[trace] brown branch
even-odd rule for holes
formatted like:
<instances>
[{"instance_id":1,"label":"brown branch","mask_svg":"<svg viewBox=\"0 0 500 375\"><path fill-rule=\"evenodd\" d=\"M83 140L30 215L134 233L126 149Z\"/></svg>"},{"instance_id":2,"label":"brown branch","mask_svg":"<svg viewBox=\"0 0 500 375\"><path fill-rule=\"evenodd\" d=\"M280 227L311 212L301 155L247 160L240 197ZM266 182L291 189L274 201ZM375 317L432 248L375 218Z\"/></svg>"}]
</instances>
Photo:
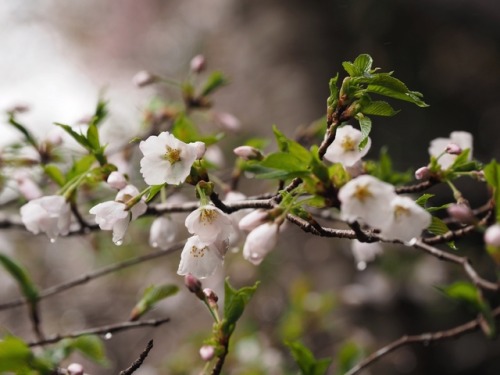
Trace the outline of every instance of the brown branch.
<instances>
[{"instance_id":1,"label":"brown branch","mask_svg":"<svg viewBox=\"0 0 500 375\"><path fill-rule=\"evenodd\" d=\"M465 334L475 331L481 327L481 319L483 318L479 317L466 323L447 330L421 334L417 335L405 335L378 350L367 357L343 375L354 375L358 373L363 369L369 366L383 357L401 347L409 344L420 343L427 345L433 342L442 341L457 338ZM498 317L500 314L500 307L498 307L492 311L493 317Z\"/></svg>"},{"instance_id":2,"label":"brown branch","mask_svg":"<svg viewBox=\"0 0 500 375\"><path fill-rule=\"evenodd\" d=\"M86 335L112 334L118 332L137 328L150 326L151 327L156 327L170 321L170 318L163 318L161 319L155 319L132 322L128 322L130 321L115 324L92 328L85 330L77 331L66 334L57 334L49 337L43 340L28 342L28 347L42 346L55 343L68 338L75 338Z\"/></svg>"},{"instance_id":3,"label":"brown branch","mask_svg":"<svg viewBox=\"0 0 500 375\"><path fill-rule=\"evenodd\" d=\"M131 366L126 369L127 370L120 371L119 375L130 375L134 373L135 371L141 367L144 361L153 347L153 340L150 340L147 345L145 349L141 353L138 359L133 362Z\"/></svg>"},{"instance_id":4,"label":"brown branch","mask_svg":"<svg viewBox=\"0 0 500 375\"><path fill-rule=\"evenodd\" d=\"M423 181L423 182L412 185L404 186L399 186L395 187L395 190L397 194L406 194L422 192L439 183L439 181L434 179L429 179L431 180Z\"/></svg>"},{"instance_id":5,"label":"brown branch","mask_svg":"<svg viewBox=\"0 0 500 375\"><path fill-rule=\"evenodd\" d=\"M39 293L38 300L40 300L62 292L108 274L133 266L140 263L158 258L164 256L181 249L185 244L182 242L171 246L169 248L126 260L122 262L116 263L102 268L96 271L83 275L72 280L46 289ZM28 302L24 297L4 303L0 304L0 310L3 310L23 305Z\"/></svg>"}]
</instances>

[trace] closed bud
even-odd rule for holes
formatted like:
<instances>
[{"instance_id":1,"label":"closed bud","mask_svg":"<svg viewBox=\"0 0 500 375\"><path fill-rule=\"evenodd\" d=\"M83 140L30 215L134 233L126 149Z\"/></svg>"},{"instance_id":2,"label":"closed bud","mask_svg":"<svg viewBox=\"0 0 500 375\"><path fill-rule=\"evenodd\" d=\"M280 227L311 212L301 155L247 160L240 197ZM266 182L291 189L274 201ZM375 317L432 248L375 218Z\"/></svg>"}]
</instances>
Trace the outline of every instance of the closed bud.
<instances>
[{"instance_id":1,"label":"closed bud","mask_svg":"<svg viewBox=\"0 0 500 375\"><path fill-rule=\"evenodd\" d=\"M156 82L157 82L158 78L154 75L144 70L135 74L132 80L133 84L140 88L147 86Z\"/></svg>"},{"instance_id":2,"label":"closed bud","mask_svg":"<svg viewBox=\"0 0 500 375\"><path fill-rule=\"evenodd\" d=\"M462 153L462 148L458 145L454 143L449 143L446 148L445 151L447 153L451 155L458 155Z\"/></svg>"},{"instance_id":3,"label":"closed bud","mask_svg":"<svg viewBox=\"0 0 500 375\"><path fill-rule=\"evenodd\" d=\"M213 290L209 288L206 288L202 290L209 304L214 305L216 305L218 301L218 297Z\"/></svg>"},{"instance_id":4,"label":"closed bud","mask_svg":"<svg viewBox=\"0 0 500 375\"><path fill-rule=\"evenodd\" d=\"M241 158L245 160L262 160L263 156L261 152L257 149L253 147L249 146L241 146L237 147L233 150L234 154Z\"/></svg>"},{"instance_id":5,"label":"closed bud","mask_svg":"<svg viewBox=\"0 0 500 375\"><path fill-rule=\"evenodd\" d=\"M468 205L464 204L454 204L450 206L449 206L447 210L448 214L453 218L459 222L465 224L470 224L475 223L476 219L471 209Z\"/></svg>"},{"instance_id":6,"label":"closed bud","mask_svg":"<svg viewBox=\"0 0 500 375\"><path fill-rule=\"evenodd\" d=\"M186 274L184 279L186 287L190 290L189 291L197 295L199 298L204 299L204 294L202 290L202 284L200 280L194 276L190 274Z\"/></svg>"},{"instance_id":7,"label":"closed bud","mask_svg":"<svg viewBox=\"0 0 500 375\"><path fill-rule=\"evenodd\" d=\"M241 128L241 124L240 120L233 115L229 113L225 112L218 112L214 113L214 119L218 125L222 127L225 130L236 132L240 130Z\"/></svg>"},{"instance_id":8,"label":"closed bud","mask_svg":"<svg viewBox=\"0 0 500 375\"><path fill-rule=\"evenodd\" d=\"M83 375L84 373L84 369L82 365L78 363L72 363L67 367L68 373L70 375Z\"/></svg>"},{"instance_id":9,"label":"closed bud","mask_svg":"<svg viewBox=\"0 0 500 375\"><path fill-rule=\"evenodd\" d=\"M111 172L107 179L107 182L109 186L115 189L120 190L126 187L128 183L125 177L122 173L116 171L112 171L114 172Z\"/></svg>"},{"instance_id":10,"label":"closed bud","mask_svg":"<svg viewBox=\"0 0 500 375\"><path fill-rule=\"evenodd\" d=\"M197 55L191 59L190 64L190 68L192 72L196 73L200 73L205 70L206 66L206 60L204 56L200 54L201 55Z\"/></svg>"},{"instance_id":11,"label":"closed bud","mask_svg":"<svg viewBox=\"0 0 500 375\"><path fill-rule=\"evenodd\" d=\"M238 226L240 230L248 231L249 232L268 221L269 219L269 215L267 211L259 209L254 210L245 216L239 221Z\"/></svg>"},{"instance_id":12,"label":"closed bud","mask_svg":"<svg viewBox=\"0 0 500 375\"><path fill-rule=\"evenodd\" d=\"M196 155L196 159L198 160L202 158L203 158L207 149L205 143L200 141L198 141L193 143L194 147L195 145Z\"/></svg>"},{"instance_id":13,"label":"closed bud","mask_svg":"<svg viewBox=\"0 0 500 375\"><path fill-rule=\"evenodd\" d=\"M204 361L209 361L213 359L215 355L215 349L213 346L209 345L205 345L201 347L199 352L201 357Z\"/></svg>"},{"instance_id":14,"label":"closed bud","mask_svg":"<svg viewBox=\"0 0 500 375\"><path fill-rule=\"evenodd\" d=\"M428 180L430 176L431 173L429 168L426 166L420 168L415 171L415 178L418 180Z\"/></svg>"},{"instance_id":15,"label":"closed bud","mask_svg":"<svg viewBox=\"0 0 500 375\"><path fill-rule=\"evenodd\" d=\"M492 246L496 248L500 248L500 224L494 224L487 229L484 235L484 240L487 245Z\"/></svg>"}]
</instances>

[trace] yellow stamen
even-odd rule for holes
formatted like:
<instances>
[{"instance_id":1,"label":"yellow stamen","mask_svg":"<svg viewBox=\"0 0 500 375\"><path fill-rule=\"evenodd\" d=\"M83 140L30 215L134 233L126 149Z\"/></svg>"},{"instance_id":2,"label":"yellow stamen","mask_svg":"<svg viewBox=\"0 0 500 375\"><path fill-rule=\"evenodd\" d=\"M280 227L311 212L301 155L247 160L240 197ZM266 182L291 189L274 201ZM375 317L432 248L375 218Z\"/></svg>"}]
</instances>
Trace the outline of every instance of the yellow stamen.
<instances>
[{"instance_id":1,"label":"yellow stamen","mask_svg":"<svg viewBox=\"0 0 500 375\"><path fill-rule=\"evenodd\" d=\"M394 215L396 220L397 220L402 217L405 216L409 217L410 215L410 211L408 208L398 205L394 207Z\"/></svg>"},{"instance_id":2,"label":"yellow stamen","mask_svg":"<svg viewBox=\"0 0 500 375\"><path fill-rule=\"evenodd\" d=\"M163 158L168 161L169 161L171 165L172 165L182 160L180 156L181 150L172 148L171 147L167 145L166 147L167 151L164 155Z\"/></svg>"},{"instance_id":3,"label":"yellow stamen","mask_svg":"<svg viewBox=\"0 0 500 375\"><path fill-rule=\"evenodd\" d=\"M199 217L200 222L204 224L205 225L213 223L217 218L218 214L216 210L208 209L202 209L200 215L200 219Z\"/></svg>"},{"instance_id":4,"label":"yellow stamen","mask_svg":"<svg viewBox=\"0 0 500 375\"><path fill-rule=\"evenodd\" d=\"M360 201L363 202L367 199L373 196L373 195L369 189L369 185L368 184L366 185L360 185L356 186L356 191L351 195Z\"/></svg>"},{"instance_id":5,"label":"yellow stamen","mask_svg":"<svg viewBox=\"0 0 500 375\"><path fill-rule=\"evenodd\" d=\"M341 146L345 152L347 152L354 151L356 148L356 143L351 137L347 136L346 136L342 139L341 144Z\"/></svg>"},{"instance_id":6,"label":"yellow stamen","mask_svg":"<svg viewBox=\"0 0 500 375\"><path fill-rule=\"evenodd\" d=\"M190 251L191 256L195 258L202 257L205 255L205 251L209 250L208 249L208 246L202 247L204 248L199 248L193 245Z\"/></svg>"}]
</instances>

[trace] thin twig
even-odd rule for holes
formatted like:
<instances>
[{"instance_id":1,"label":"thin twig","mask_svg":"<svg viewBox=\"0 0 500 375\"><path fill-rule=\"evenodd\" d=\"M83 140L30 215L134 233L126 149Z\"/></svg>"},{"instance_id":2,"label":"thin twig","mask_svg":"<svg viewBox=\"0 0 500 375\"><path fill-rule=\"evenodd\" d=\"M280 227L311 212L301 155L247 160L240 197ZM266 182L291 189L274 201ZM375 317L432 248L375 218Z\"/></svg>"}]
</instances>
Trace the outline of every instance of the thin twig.
<instances>
[{"instance_id":1,"label":"thin twig","mask_svg":"<svg viewBox=\"0 0 500 375\"><path fill-rule=\"evenodd\" d=\"M87 329L66 334L59 334L51 336L43 340L29 342L27 345L30 347L52 344L68 338L75 338L86 335L112 334L118 332L141 327L156 327L170 321L170 318L164 318L160 319L153 319L141 321L130 322L130 321L109 325Z\"/></svg>"},{"instance_id":2,"label":"thin twig","mask_svg":"<svg viewBox=\"0 0 500 375\"><path fill-rule=\"evenodd\" d=\"M433 342L447 340L457 338L463 335L474 331L480 328L481 322L481 317L479 317L466 323L447 330L421 334L417 335L406 335L394 341L373 353L367 357L343 375L354 375L358 373L363 369L369 366L388 354L403 346L414 343L420 343L427 345ZM498 317L500 314L500 307L498 307L492 311L493 317Z\"/></svg>"},{"instance_id":3,"label":"thin twig","mask_svg":"<svg viewBox=\"0 0 500 375\"><path fill-rule=\"evenodd\" d=\"M434 179L429 179L431 180L423 181L423 182L412 185L403 186L399 186L395 187L395 190L397 194L408 194L422 192L439 183L439 181Z\"/></svg>"},{"instance_id":4,"label":"thin twig","mask_svg":"<svg viewBox=\"0 0 500 375\"><path fill-rule=\"evenodd\" d=\"M150 340L147 345L145 349L141 353L138 359L133 362L132 365L125 370L121 371L119 375L130 375L134 373L135 371L141 367L144 361L153 347L153 340Z\"/></svg>"},{"instance_id":5,"label":"thin twig","mask_svg":"<svg viewBox=\"0 0 500 375\"><path fill-rule=\"evenodd\" d=\"M38 300L40 300L67 290L82 284L84 284L92 280L137 264L164 256L179 250L183 247L184 243L182 242L171 246L169 248L126 260L125 261L109 265L98 270L78 277L70 281L45 289L39 293ZM3 310L23 305L28 302L24 297L4 303L0 304L0 310Z\"/></svg>"}]
</instances>

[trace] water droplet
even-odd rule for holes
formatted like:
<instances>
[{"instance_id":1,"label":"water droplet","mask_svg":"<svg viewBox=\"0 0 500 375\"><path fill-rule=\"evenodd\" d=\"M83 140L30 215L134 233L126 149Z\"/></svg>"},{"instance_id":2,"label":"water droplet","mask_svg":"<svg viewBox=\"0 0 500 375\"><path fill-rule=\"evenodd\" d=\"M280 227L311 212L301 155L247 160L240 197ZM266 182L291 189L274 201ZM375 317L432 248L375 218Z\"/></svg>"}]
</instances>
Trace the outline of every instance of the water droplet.
<instances>
[{"instance_id":1,"label":"water droplet","mask_svg":"<svg viewBox=\"0 0 500 375\"><path fill-rule=\"evenodd\" d=\"M361 271L365 270L367 267L367 263L363 261L361 261L357 263L357 266L356 264L358 270Z\"/></svg>"},{"instance_id":2,"label":"water droplet","mask_svg":"<svg viewBox=\"0 0 500 375\"><path fill-rule=\"evenodd\" d=\"M108 332L104 335L104 339L106 340L110 340L113 336L114 335L110 332Z\"/></svg>"},{"instance_id":3,"label":"water droplet","mask_svg":"<svg viewBox=\"0 0 500 375\"><path fill-rule=\"evenodd\" d=\"M56 242L56 238L50 238L49 241L50 239L50 243L52 243L52 244Z\"/></svg>"},{"instance_id":4,"label":"water droplet","mask_svg":"<svg viewBox=\"0 0 500 375\"><path fill-rule=\"evenodd\" d=\"M114 244L117 246L121 246L123 244L123 240L116 240L118 241L114 241Z\"/></svg>"}]
</instances>

